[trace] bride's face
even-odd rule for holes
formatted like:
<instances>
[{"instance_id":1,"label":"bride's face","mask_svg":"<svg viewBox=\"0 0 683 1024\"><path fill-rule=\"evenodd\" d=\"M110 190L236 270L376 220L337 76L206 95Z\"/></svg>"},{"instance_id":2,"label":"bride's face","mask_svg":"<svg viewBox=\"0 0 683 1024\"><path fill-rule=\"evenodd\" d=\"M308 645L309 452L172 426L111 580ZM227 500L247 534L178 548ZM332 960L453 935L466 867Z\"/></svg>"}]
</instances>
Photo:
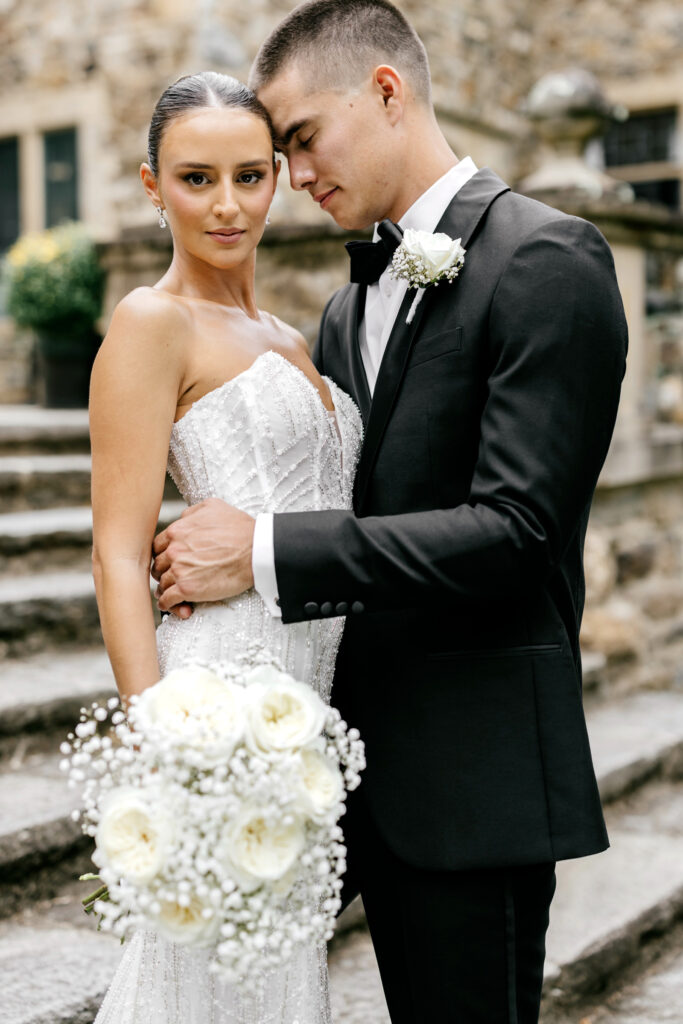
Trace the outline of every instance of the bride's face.
<instances>
[{"instance_id":1,"label":"bride's face","mask_svg":"<svg viewBox=\"0 0 683 1024\"><path fill-rule=\"evenodd\" d=\"M145 182L147 191L155 205L162 205L174 238L174 247L219 269L229 269L238 265L255 249L263 233L269 207L275 190L278 169L274 170L272 141L266 124L254 114L236 108L211 107L192 110L169 123L164 131L159 151L157 178Z\"/></svg>"}]
</instances>

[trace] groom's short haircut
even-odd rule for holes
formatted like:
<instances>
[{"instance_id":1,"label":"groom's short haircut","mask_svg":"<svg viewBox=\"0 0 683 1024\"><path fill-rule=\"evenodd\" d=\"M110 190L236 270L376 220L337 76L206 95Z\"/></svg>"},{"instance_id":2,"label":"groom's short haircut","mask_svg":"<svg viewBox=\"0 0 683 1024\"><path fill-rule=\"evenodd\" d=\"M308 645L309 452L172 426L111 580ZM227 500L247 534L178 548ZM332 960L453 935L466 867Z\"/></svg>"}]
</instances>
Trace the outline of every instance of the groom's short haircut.
<instances>
[{"instance_id":1,"label":"groom's short haircut","mask_svg":"<svg viewBox=\"0 0 683 1024\"><path fill-rule=\"evenodd\" d=\"M400 11L387 0L308 0L296 7L273 31L262 45L255 59L249 78L250 87L256 92L269 83L290 63L295 62L309 74L314 89L345 88L357 85L379 64L386 63L405 75L417 99L424 104L431 103L431 84L429 66L425 48L415 31Z\"/></svg>"}]
</instances>

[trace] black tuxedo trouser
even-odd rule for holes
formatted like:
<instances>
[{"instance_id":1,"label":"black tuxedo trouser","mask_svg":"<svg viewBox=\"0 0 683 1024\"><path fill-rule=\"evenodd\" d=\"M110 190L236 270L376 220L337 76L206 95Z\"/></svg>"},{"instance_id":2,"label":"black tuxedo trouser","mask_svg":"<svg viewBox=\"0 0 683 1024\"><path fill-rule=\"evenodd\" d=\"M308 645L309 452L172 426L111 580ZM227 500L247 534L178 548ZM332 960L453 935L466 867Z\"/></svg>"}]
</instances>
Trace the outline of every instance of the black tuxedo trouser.
<instances>
[{"instance_id":1,"label":"black tuxedo trouser","mask_svg":"<svg viewBox=\"0 0 683 1024\"><path fill-rule=\"evenodd\" d=\"M538 1024L550 902L555 890L555 863L516 867L460 871L430 871L410 866L393 855L378 833L359 794L354 794L348 814L343 820L348 850L348 871L345 883L345 902L359 890L362 895L392 1024Z\"/></svg>"}]
</instances>

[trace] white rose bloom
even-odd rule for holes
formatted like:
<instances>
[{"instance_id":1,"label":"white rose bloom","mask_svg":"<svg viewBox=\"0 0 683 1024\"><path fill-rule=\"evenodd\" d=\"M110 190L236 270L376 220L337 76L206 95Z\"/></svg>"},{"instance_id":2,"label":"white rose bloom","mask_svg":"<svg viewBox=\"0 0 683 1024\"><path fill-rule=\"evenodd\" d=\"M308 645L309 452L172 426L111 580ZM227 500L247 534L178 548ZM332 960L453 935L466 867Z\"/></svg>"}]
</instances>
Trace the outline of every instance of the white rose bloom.
<instances>
[{"instance_id":1,"label":"white rose bloom","mask_svg":"<svg viewBox=\"0 0 683 1024\"><path fill-rule=\"evenodd\" d=\"M94 858L98 866L109 867L119 875L135 883L145 883L157 875L164 865L173 839L173 822L171 816L158 804L158 794L153 796L131 787L122 787L111 792L104 801L96 836L97 849Z\"/></svg>"},{"instance_id":2,"label":"white rose bloom","mask_svg":"<svg viewBox=\"0 0 683 1024\"><path fill-rule=\"evenodd\" d=\"M433 278L452 267L464 253L460 239L454 240L444 233L433 233L407 228L404 233L402 243L409 254L421 259Z\"/></svg>"},{"instance_id":3,"label":"white rose bloom","mask_svg":"<svg viewBox=\"0 0 683 1024\"><path fill-rule=\"evenodd\" d=\"M298 815L288 814L290 824L285 824L281 816L273 817L266 809L246 806L229 825L225 837L225 852L237 883L247 892L254 889L264 882L272 882L282 878L294 865L305 845L305 828L303 820Z\"/></svg>"},{"instance_id":4,"label":"white rose bloom","mask_svg":"<svg viewBox=\"0 0 683 1024\"><path fill-rule=\"evenodd\" d=\"M214 911L210 917L204 915L204 911L213 908L194 893L189 899L187 906L183 906L176 900L162 900L160 913L153 918L159 930L170 940L185 945L201 947L214 945L218 937L220 922L220 915Z\"/></svg>"},{"instance_id":5,"label":"white rose bloom","mask_svg":"<svg viewBox=\"0 0 683 1024\"><path fill-rule=\"evenodd\" d=\"M306 746L319 736L324 726L327 708L320 698L310 687L274 670L257 669L247 677L246 701L245 705L247 742L256 752L270 755Z\"/></svg>"},{"instance_id":6,"label":"white rose bloom","mask_svg":"<svg viewBox=\"0 0 683 1024\"><path fill-rule=\"evenodd\" d=\"M302 805L306 810L315 815L331 810L341 800L344 790L343 778L340 771L330 760L320 753L314 750L302 750L300 754L301 762L300 774L302 790Z\"/></svg>"},{"instance_id":7,"label":"white rose bloom","mask_svg":"<svg viewBox=\"0 0 683 1024\"><path fill-rule=\"evenodd\" d=\"M194 665L173 670L155 685L143 691L134 707L133 716L136 724L144 733L149 727L161 730L174 743L189 747L213 761L219 761L229 757L244 734L244 717L242 709L243 688L221 679L209 670Z\"/></svg>"}]
</instances>

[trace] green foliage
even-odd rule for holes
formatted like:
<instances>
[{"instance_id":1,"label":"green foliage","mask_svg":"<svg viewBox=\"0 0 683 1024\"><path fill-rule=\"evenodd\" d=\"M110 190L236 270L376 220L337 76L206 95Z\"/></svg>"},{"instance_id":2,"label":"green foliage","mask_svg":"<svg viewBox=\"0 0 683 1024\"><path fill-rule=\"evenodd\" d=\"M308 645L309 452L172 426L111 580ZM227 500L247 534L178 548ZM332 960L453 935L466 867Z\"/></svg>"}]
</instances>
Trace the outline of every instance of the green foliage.
<instances>
[{"instance_id":1,"label":"green foliage","mask_svg":"<svg viewBox=\"0 0 683 1024\"><path fill-rule=\"evenodd\" d=\"M33 328L42 335L51 336L53 349L64 351L83 346L85 336L92 345L93 324L101 312L104 276L98 262L94 244L83 227L75 222L37 233L22 236L9 250L6 260L6 270L8 282L7 310L19 325Z\"/></svg>"}]
</instances>

